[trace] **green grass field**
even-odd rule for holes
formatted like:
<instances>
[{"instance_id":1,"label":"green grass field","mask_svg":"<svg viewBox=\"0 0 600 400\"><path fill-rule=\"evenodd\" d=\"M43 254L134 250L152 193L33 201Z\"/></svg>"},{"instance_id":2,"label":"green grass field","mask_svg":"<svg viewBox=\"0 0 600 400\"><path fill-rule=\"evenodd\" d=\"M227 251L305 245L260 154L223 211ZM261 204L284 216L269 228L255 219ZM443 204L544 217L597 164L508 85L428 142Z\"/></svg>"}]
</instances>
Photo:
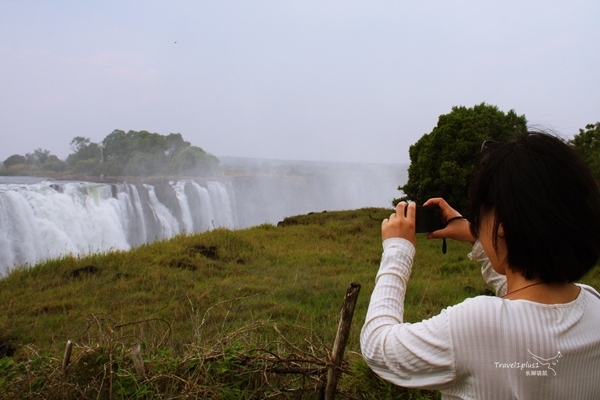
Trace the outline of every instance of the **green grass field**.
<instances>
[{"instance_id":1,"label":"green grass field","mask_svg":"<svg viewBox=\"0 0 600 400\"><path fill-rule=\"evenodd\" d=\"M53 260L33 267L16 269L0 281L0 343L11 343L16 353L0 360L0 398L47 399L149 399L202 398L213 399L288 398L317 399L336 332L345 291L352 281L362 284L338 389L338 398L365 399L439 399L437 392L404 389L387 384L372 374L360 357L359 336L382 252L380 233L381 222L391 211L373 208L338 212L325 212L287 218L281 226L265 225L234 231L219 229L196 235L183 235L128 251ZM441 254L441 241L430 241L418 234L417 254L406 298L406 321L419 321L469 297L486 294L489 290L480 276L479 266L466 258L471 246L449 240L447 255ZM144 376L135 371L131 346L140 343L145 366ZM75 342L67 372L60 371L67 339ZM584 281L600 288L600 274L596 268Z\"/></svg>"}]
</instances>

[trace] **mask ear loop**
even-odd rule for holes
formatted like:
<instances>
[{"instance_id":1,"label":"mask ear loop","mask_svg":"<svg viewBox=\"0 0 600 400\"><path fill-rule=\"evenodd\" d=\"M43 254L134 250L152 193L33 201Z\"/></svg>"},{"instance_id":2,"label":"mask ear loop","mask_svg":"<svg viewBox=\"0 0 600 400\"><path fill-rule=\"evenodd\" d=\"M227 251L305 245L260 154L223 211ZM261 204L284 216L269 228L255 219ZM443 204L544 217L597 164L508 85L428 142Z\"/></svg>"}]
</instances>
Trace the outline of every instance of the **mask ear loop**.
<instances>
[{"instance_id":1,"label":"mask ear loop","mask_svg":"<svg viewBox=\"0 0 600 400\"><path fill-rule=\"evenodd\" d=\"M455 220L461 219L465 219L466 220L468 218L461 216L457 216L447 220L445 224L443 229L446 228L449 224L451 222ZM447 247L446 238L443 238L442 250L443 254L446 254L447 250Z\"/></svg>"}]
</instances>

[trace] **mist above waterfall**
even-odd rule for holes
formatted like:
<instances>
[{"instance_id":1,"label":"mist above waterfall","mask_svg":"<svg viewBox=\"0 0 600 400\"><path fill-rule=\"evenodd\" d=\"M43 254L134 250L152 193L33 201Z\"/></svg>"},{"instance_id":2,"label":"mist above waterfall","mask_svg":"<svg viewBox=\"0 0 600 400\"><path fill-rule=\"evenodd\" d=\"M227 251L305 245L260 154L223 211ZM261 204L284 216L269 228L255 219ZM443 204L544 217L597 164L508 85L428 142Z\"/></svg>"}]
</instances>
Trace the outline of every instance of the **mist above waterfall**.
<instances>
[{"instance_id":1,"label":"mist above waterfall","mask_svg":"<svg viewBox=\"0 0 600 400\"><path fill-rule=\"evenodd\" d=\"M30 264L67 254L78 255L111 250L125 250L145 243L168 238L183 232L200 232L220 227L232 229L244 228L264 223L275 224L286 216L316 212L367 207L391 207L392 199L401 195L396 188L407 181L407 165L326 163L322 162L297 162L221 157L222 174L209 178L167 180L163 179L110 183L50 181L26 177L20 178L0 178L0 269L7 270L19 265Z\"/></svg>"},{"instance_id":2,"label":"mist above waterfall","mask_svg":"<svg viewBox=\"0 0 600 400\"><path fill-rule=\"evenodd\" d=\"M389 207L392 200L402 194L396 189L407 180L407 165L346 163L278 160L267 160L252 158L220 157L222 166L228 171L235 188L236 201L240 226L245 227L267 222L275 223L286 216L318 211L352 209L370 206Z\"/></svg>"}]
</instances>

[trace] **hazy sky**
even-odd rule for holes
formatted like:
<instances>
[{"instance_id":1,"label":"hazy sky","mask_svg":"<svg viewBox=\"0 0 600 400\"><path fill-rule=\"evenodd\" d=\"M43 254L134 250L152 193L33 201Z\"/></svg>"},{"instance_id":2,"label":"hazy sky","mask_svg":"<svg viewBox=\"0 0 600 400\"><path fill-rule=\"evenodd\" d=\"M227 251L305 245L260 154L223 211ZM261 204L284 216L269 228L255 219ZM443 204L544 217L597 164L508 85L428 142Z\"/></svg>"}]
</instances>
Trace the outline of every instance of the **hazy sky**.
<instances>
[{"instance_id":1,"label":"hazy sky","mask_svg":"<svg viewBox=\"0 0 600 400\"><path fill-rule=\"evenodd\" d=\"M468 1L259 1L56 1L0 0L0 160L41 147L64 159L70 152L69 143L74 136L85 136L98 143L115 129L146 130L164 135L175 132L214 155L306 160L407 163L409 146L434 128L438 117L457 105L470 107L483 102L526 115L530 123L549 126L569 136L600 119L600 0Z\"/></svg>"}]
</instances>

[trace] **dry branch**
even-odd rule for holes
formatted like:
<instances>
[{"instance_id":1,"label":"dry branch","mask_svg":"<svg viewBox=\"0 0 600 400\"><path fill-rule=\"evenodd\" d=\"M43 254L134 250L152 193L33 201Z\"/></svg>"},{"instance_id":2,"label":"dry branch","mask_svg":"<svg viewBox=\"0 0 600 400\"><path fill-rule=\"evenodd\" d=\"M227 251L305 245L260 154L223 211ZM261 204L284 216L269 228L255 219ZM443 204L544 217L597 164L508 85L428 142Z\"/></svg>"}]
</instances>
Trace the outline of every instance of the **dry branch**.
<instances>
[{"instance_id":1,"label":"dry branch","mask_svg":"<svg viewBox=\"0 0 600 400\"><path fill-rule=\"evenodd\" d=\"M343 305L339 324L332 352L331 363L328 369L327 378L327 383L324 394L324 400L330 400L334 399L337 386L338 379L341 372L340 367L342 363L345 348L350 332L352 320L357 299L360 291L361 285L357 283L352 282L347 290Z\"/></svg>"},{"instance_id":2,"label":"dry branch","mask_svg":"<svg viewBox=\"0 0 600 400\"><path fill-rule=\"evenodd\" d=\"M62 368L61 369L63 374L65 374L67 370L69 363L73 346L73 342L70 340L68 340L65 347L62 364Z\"/></svg>"}]
</instances>

